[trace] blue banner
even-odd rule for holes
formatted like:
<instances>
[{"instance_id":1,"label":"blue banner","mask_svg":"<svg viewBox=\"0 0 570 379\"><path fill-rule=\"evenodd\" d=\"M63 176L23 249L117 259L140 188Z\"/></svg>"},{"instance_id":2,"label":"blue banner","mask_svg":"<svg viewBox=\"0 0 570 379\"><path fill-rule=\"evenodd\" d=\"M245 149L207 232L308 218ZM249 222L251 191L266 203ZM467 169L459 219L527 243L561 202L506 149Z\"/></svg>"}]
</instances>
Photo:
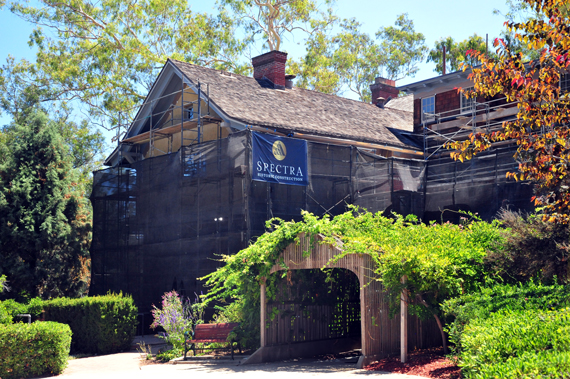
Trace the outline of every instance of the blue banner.
<instances>
[{"instance_id":1,"label":"blue banner","mask_svg":"<svg viewBox=\"0 0 570 379\"><path fill-rule=\"evenodd\" d=\"M252 179L258 181L305 186L308 185L307 158L307 141L303 140L270 135L252 132Z\"/></svg>"}]
</instances>

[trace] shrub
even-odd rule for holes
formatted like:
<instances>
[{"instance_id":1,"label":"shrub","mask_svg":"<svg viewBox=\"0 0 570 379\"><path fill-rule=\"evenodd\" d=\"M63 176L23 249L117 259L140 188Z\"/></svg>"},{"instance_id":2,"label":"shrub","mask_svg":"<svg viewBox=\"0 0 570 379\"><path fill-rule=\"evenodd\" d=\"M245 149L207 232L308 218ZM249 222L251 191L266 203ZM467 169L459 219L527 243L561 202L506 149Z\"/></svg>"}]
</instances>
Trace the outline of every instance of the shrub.
<instances>
[{"instance_id":1,"label":"shrub","mask_svg":"<svg viewBox=\"0 0 570 379\"><path fill-rule=\"evenodd\" d=\"M3 302L0 302L0 324L12 324L13 320L13 319L12 315L10 311Z\"/></svg>"},{"instance_id":2,"label":"shrub","mask_svg":"<svg viewBox=\"0 0 570 379\"><path fill-rule=\"evenodd\" d=\"M456 353L460 351L461 347L463 329L471 320L488 318L493 313L498 311L541 310L558 309L570 305L570 286L556 285L547 286L531 281L526 283L517 285L502 284L482 289L478 292L467 294L447 300L442 305L442 309L447 316L455 318L446 328L451 343L455 344Z\"/></svg>"},{"instance_id":3,"label":"shrub","mask_svg":"<svg viewBox=\"0 0 570 379\"><path fill-rule=\"evenodd\" d=\"M32 317L37 319L40 316L43 309L43 300L38 297L30 299L27 304L23 303L19 303L12 299L8 299L0 302L0 306L16 321L21 321L21 319L15 317L19 314L30 314Z\"/></svg>"},{"instance_id":4,"label":"shrub","mask_svg":"<svg viewBox=\"0 0 570 379\"><path fill-rule=\"evenodd\" d=\"M501 231L502 238L496 246L496 249L491 249L485 259L487 270L490 274L500 277L506 282L515 283L528 281L532 278L539 278L542 283L551 283L557 281L562 284L568 282L568 260L570 256L570 251L568 244L570 237L570 228L565 224L544 221L540 215L533 215L525 216L519 213L506 210L502 210L499 215L502 222L506 228Z\"/></svg>"},{"instance_id":5,"label":"shrub","mask_svg":"<svg viewBox=\"0 0 570 379\"><path fill-rule=\"evenodd\" d=\"M37 322L30 324L16 324L0 326L0 377L4 379L32 377L48 374L56 375L61 373L67 365L72 333L68 325L52 322Z\"/></svg>"},{"instance_id":6,"label":"shrub","mask_svg":"<svg viewBox=\"0 0 570 379\"><path fill-rule=\"evenodd\" d=\"M197 323L203 323L202 318L203 308L198 299L193 305L188 298L182 300L176 291L166 292L162 297L162 309L153 306L152 314L153 318L152 328L162 327L166 333L160 336L173 346L174 350L179 350L183 348L186 337L185 336L192 332L193 325Z\"/></svg>"},{"instance_id":7,"label":"shrub","mask_svg":"<svg viewBox=\"0 0 570 379\"><path fill-rule=\"evenodd\" d=\"M473 319L465 328L462 338L463 349L459 357L459 364L462 368L463 375L467 378L535 378L539 377L560 378L567 377L570 370L570 307L558 310L550 311L533 310L513 311L503 311L492 314L486 319Z\"/></svg>"},{"instance_id":8,"label":"shrub","mask_svg":"<svg viewBox=\"0 0 570 379\"><path fill-rule=\"evenodd\" d=\"M180 357L184 354L184 350L182 349L172 349L168 350L159 352L156 356L156 360L162 362L168 362L172 360L173 359Z\"/></svg>"},{"instance_id":9,"label":"shrub","mask_svg":"<svg viewBox=\"0 0 570 379\"><path fill-rule=\"evenodd\" d=\"M61 298L45 301L44 306L46 320L55 321L68 324L73 332L71 347L72 353L97 354L110 354L129 349L136 330L137 309L131 296L125 296L121 293L75 299Z\"/></svg>"}]
</instances>

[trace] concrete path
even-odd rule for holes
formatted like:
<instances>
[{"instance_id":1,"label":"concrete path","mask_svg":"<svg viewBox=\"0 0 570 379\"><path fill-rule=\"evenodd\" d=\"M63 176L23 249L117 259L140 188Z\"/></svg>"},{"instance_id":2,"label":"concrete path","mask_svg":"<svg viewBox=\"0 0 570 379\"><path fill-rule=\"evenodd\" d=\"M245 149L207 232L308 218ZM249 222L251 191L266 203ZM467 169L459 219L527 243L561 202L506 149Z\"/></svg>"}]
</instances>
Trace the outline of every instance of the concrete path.
<instances>
[{"instance_id":1,"label":"concrete path","mask_svg":"<svg viewBox=\"0 0 570 379\"><path fill-rule=\"evenodd\" d=\"M220 360L199 361L187 364L145 364L137 351L69 360L68 368L57 378L66 379L123 379L127 378L156 379L166 378L171 379L210 379L220 377L227 377L249 379L291 379L291 374L298 378L312 378L316 377L331 378L362 377L388 379L406 379L421 378L416 376L359 370L355 369L354 364L348 364L339 360L332 360L302 359L280 362L239 366L238 361Z\"/></svg>"}]
</instances>

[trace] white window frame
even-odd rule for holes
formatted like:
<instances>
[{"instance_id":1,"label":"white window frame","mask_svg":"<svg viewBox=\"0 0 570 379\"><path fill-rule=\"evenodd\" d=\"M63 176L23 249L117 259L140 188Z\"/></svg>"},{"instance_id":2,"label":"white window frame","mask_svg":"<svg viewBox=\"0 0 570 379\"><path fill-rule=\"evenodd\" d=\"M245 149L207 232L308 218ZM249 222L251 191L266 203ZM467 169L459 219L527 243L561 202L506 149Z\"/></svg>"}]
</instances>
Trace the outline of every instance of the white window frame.
<instances>
[{"instance_id":1,"label":"white window frame","mask_svg":"<svg viewBox=\"0 0 570 379\"><path fill-rule=\"evenodd\" d=\"M421 101L421 118L422 122L431 121L435 119L435 96L429 96L431 97L422 98ZM429 107L433 110L431 112L427 112L424 110L428 107Z\"/></svg>"},{"instance_id":2,"label":"white window frame","mask_svg":"<svg viewBox=\"0 0 570 379\"><path fill-rule=\"evenodd\" d=\"M460 94L460 113L471 113L475 103L476 103L476 98L468 98L465 96L463 91L473 91L475 87L468 87L470 88L465 88Z\"/></svg>"}]
</instances>

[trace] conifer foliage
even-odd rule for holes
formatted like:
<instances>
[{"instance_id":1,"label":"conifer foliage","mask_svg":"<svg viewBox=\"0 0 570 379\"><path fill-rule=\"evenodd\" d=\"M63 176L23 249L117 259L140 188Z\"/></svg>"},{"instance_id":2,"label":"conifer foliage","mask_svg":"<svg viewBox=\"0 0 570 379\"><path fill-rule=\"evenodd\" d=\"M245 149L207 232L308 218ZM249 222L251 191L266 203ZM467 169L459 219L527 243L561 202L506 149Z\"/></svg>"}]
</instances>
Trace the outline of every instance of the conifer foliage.
<instances>
[{"instance_id":1,"label":"conifer foliage","mask_svg":"<svg viewBox=\"0 0 570 379\"><path fill-rule=\"evenodd\" d=\"M47 115L40 111L32 111L20 124L14 126L14 136L9 143L10 154L0 165L0 273L7 276L13 291L12 296L39 296L46 298L61 296L75 296L85 290L88 273L88 251L91 235L90 209L86 200L82 196L82 188L77 182L76 173L72 168L71 159L59 134L56 122L49 120Z\"/></svg>"}]
</instances>

